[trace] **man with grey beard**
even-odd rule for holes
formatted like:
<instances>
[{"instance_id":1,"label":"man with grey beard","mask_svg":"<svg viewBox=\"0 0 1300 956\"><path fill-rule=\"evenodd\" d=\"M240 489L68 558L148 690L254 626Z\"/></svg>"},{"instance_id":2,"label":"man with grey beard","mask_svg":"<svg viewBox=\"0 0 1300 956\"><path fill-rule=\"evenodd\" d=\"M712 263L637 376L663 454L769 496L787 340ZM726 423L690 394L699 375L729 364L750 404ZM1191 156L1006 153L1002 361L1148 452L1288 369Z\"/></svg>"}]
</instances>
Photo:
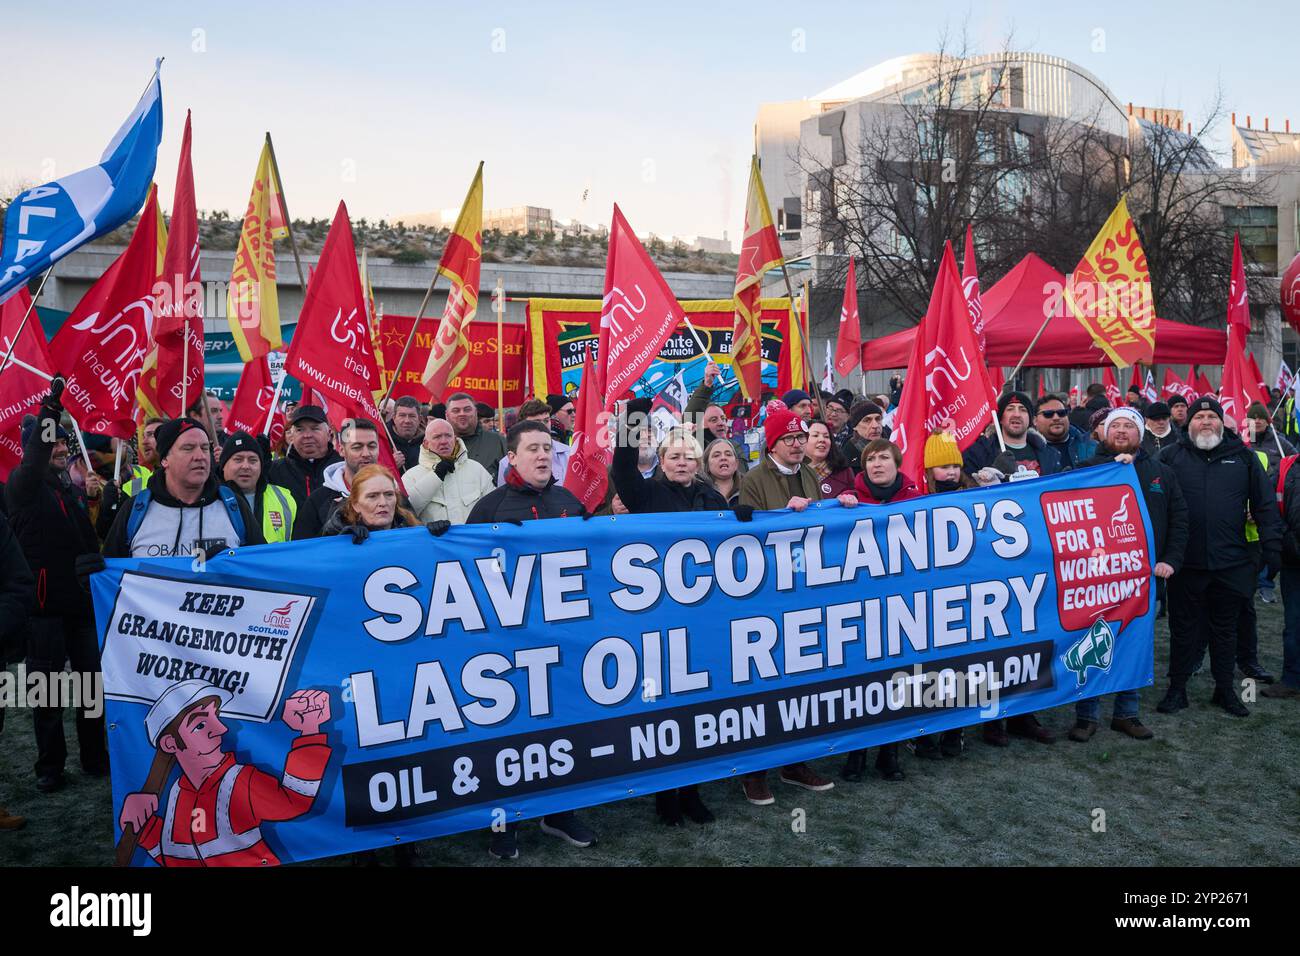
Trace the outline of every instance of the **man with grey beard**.
<instances>
[{"instance_id":1,"label":"man with grey beard","mask_svg":"<svg viewBox=\"0 0 1300 956\"><path fill-rule=\"evenodd\" d=\"M1183 566L1169 581L1169 613L1171 640L1170 687L1157 709L1170 714L1189 706L1186 687L1203 647L1202 634L1208 639L1215 690L1211 701L1236 717L1249 715L1233 687L1237 630L1243 604L1253 598L1259 568L1246 541L1245 526L1247 507L1256 523L1264 561L1271 570L1281 566L1282 527L1272 489L1256 457L1235 433L1225 427L1223 410L1215 399L1203 396L1189 405L1188 430L1178 443L1162 451L1162 459L1175 473L1188 506L1189 532Z\"/></svg>"}]
</instances>

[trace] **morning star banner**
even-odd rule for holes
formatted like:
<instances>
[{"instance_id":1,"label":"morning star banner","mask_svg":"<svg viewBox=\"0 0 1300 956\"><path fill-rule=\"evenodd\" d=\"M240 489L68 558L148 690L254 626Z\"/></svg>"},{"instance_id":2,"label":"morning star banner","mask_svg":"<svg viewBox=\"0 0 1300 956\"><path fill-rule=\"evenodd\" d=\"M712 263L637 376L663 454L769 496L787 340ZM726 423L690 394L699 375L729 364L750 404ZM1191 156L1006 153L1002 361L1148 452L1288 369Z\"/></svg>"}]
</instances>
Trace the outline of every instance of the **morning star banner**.
<instances>
[{"instance_id":1,"label":"morning star banner","mask_svg":"<svg viewBox=\"0 0 1300 956\"><path fill-rule=\"evenodd\" d=\"M1153 664L1150 526L1131 466L1110 466L885 506L814 505L806 513L768 512L742 524L730 512L592 518L456 527L437 539L421 528L379 533L358 546L348 537L256 547L193 561L113 560L92 584L102 644L114 797L120 859L167 865L268 865L385 846L739 775L1151 684Z\"/></svg>"}]
</instances>

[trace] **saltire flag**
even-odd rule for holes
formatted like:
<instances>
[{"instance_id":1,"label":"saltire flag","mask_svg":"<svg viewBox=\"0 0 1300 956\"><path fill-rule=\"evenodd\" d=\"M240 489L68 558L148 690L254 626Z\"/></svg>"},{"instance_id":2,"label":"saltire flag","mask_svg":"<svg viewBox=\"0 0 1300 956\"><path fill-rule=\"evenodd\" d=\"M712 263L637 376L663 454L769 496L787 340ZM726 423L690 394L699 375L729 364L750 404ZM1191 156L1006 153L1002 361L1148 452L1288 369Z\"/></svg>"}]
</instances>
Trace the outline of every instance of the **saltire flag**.
<instances>
[{"instance_id":1,"label":"saltire flag","mask_svg":"<svg viewBox=\"0 0 1300 956\"><path fill-rule=\"evenodd\" d=\"M921 321L913 345L901 397L895 412L891 439L903 454L901 470L924 489L924 447L930 434L948 419L954 421L953 434L961 451L970 447L992 421L996 404L971 321L951 245L947 242L927 312Z\"/></svg>"},{"instance_id":2,"label":"saltire flag","mask_svg":"<svg viewBox=\"0 0 1300 956\"><path fill-rule=\"evenodd\" d=\"M763 275L770 269L783 264L779 241L759 171L758 159L756 155L752 159L742 240L733 297L735 307L731 349L731 363L743 396L751 401L759 398L762 388L761 316L759 307ZM783 355L792 350L784 349Z\"/></svg>"},{"instance_id":3,"label":"saltire flag","mask_svg":"<svg viewBox=\"0 0 1300 956\"><path fill-rule=\"evenodd\" d=\"M1280 391L1285 391L1291 386L1293 375L1292 371L1284 360L1280 364L1275 386Z\"/></svg>"},{"instance_id":4,"label":"saltire flag","mask_svg":"<svg viewBox=\"0 0 1300 956\"><path fill-rule=\"evenodd\" d=\"M304 385L304 402L307 387L324 394L328 401L327 416L336 431L346 418L363 417L377 424L380 446L379 461L399 475L387 431L372 396L380 378L371 343L351 226L345 203L340 202L307 292L285 365L286 371Z\"/></svg>"},{"instance_id":5,"label":"saltire flag","mask_svg":"<svg viewBox=\"0 0 1300 956\"><path fill-rule=\"evenodd\" d=\"M783 344L777 363L777 394L784 394L793 389L806 389L811 370L806 367L805 354L805 343L807 324L807 305L806 296L801 295L799 299L791 302L791 315L788 338Z\"/></svg>"},{"instance_id":6,"label":"saltire flag","mask_svg":"<svg viewBox=\"0 0 1300 956\"><path fill-rule=\"evenodd\" d=\"M860 318L858 304L854 258L850 256L839 322L834 363L835 368L841 376L847 377L860 368L862 359Z\"/></svg>"},{"instance_id":7,"label":"saltire flag","mask_svg":"<svg viewBox=\"0 0 1300 956\"><path fill-rule=\"evenodd\" d=\"M0 304L0 359L8 355L8 362L0 371L0 432L5 430L35 408L48 393L53 371L46 341L39 322L30 316L24 326L23 320L32 304L32 298L26 287L20 286L16 293ZM18 335L20 324L23 331Z\"/></svg>"},{"instance_id":8,"label":"saltire flag","mask_svg":"<svg viewBox=\"0 0 1300 956\"><path fill-rule=\"evenodd\" d=\"M204 392L204 356L203 288L200 267L200 248L191 155L191 120L187 110L179 163L170 230L165 235L165 255L156 290L153 338L157 348L155 394L159 403L158 408L165 417L180 417Z\"/></svg>"},{"instance_id":9,"label":"saltire flag","mask_svg":"<svg viewBox=\"0 0 1300 956\"><path fill-rule=\"evenodd\" d=\"M1231 268L1227 310L1227 325L1230 335L1237 335L1244 350L1251 327L1251 322L1248 299L1248 291L1239 234L1234 234L1233 260Z\"/></svg>"},{"instance_id":10,"label":"saltire flag","mask_svg":"<svg viewBox=\"0 0 1300 956\"><path fill-rule=\"evenodd\" d=\"M469 361L469 344L465 329L476 313L480 281L482 255L483 183L483 163L480 162L455 224L445 246L436 271L450 281L450 288L446 304L421 380L436 402L444 400L448 383L458 375Z\"/></svg>"},{"instance_id":11,"label":"saltire flag","mask_svg":"<svg viewBox=\"0 0 1300 956\"><path fill-rule=\"evenodd\" d=\"M1112 368L1107 366L1104 371L1103 379L1105 390L1105 394L1112 407L1120 407L1122 396Z\"/></svg>"},{"instance_id":12,"label":"saltire flag","mask_svg":"<svg viewBox=\"0 0 1300 956\"><path fill-rule=\"evenodd\" d=\"M657 356L665 341L685 322L685 313L616 204L611 224L596 359L587 348L579 391L580 399L572 451L564 485L576 495L590 513L600 506L605 494L609 464L612 459L607 422L617 400L630 390Z\"/></svg>"},{"instance_id":13,"label":"saltire flag","mask_svg":"<svg viewBox=\"0 0 1300 956\"><path fill-rule=\"evenodd\" d=\"M133 432L137 385L150 344L158 263L157 252L157 192L150 195L127 248L86 293L50 343L49 353L54 368L62 373L68 382L62 403L83 431L127 439Z\"/></svg>"},{"instance_id":14,"label":"saltire flag","mask_svg":"<svg viewBox=\"0 0 1300 956\"><path fill-rule=\"evenodd\" d=\"M283 356L278 353L272 353L245 364L233 399L226 415L226 433L244 431L253 435L268 434L274 447L284 438L284 415L278 408L273 416L270 410L277 386L284 374ZM273 357L279 358L274 370L269 360ZM272 424L268 430L268 419Z\"/></svg>"},{"instance_id":15,"label":"saltire flag","mask_svg":"<svg viewBox=\"0 0 1300 956\"><path fill-rule=\"evenodd\" d=\"M278 301L274 241L288 236L288 224L284 214L281 185L268 138L260 155L236 250L227 299L227 321L243 362L247 362L283 347Z\"/></svg>"},{"instance_id":16,"label":"saltire flag","mask_svg":"<svg viewBox=\"0 0 1300 956\"><path fill-rule=\"evenodd\" d=\"M982 355L985 349L984 319L982 313L982 307L972 227L969 223L966 232L962 271L962 285L970 316L972 326Z\"/></svg>"},{"instance_id":17,"label":"saltire flag","mask_svg":"<svg viewBox=\"0 0 1300 956\"><path fill-rule=\"evenodd\" d=\"M16 289L83 244L116 229L137 213L147 198L154 175L163 122L160 74L161 60L157 61L152 79L141 98L103 152L99 164L23 192L8 206L0 254L0 303L6 300Z\"/></svg>"},{"instance_id":18,"label":"saltire flag","mask_svg":"<svg viewBox=\"0 0 1300 956\"><path fill-rule=\"evenodd\" d=\"M1152 364L1154 360L1155 336L1155 315L1149 271L1136 229L1123 196L1066 282L1065 299L1076 319L1113 364L1124 367L1140 362Z\"/></svg>"},{"instance_id":19,"label":"saltire flag","mask_svg":"<svg viewBox=\"0 0 1300 956\"><path fill-rule=\"evenodd\" d=\"M374 392L376 402L382 401L385 391L383 384L387 377L387 373L380 335L381 316L378 314L373 290L368 272L367 250L363 248L361 259L361 273L367 308L367 318L370 329L372 348L380 375L379 386Z\"/></svg>"}]
</instances>

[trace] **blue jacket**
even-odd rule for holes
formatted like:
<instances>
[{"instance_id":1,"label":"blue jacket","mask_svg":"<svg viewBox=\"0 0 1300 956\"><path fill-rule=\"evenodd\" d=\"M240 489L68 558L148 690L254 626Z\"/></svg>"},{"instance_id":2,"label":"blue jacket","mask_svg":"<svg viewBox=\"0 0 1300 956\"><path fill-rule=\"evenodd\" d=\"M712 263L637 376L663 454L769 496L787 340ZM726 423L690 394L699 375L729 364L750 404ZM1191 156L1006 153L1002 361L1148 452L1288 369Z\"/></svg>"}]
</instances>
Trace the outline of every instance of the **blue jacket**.
<instances>
[{"instance_id":1,"label":"blue jacket","mask_svg":"<svg viewBox=\"0 0 1300 956\"><path fill-rule=\"evenodd\" d=\"M1098 443L1089 437L1085 432L1074 425L1070 425L1065 442L1059 445L1049 443L1048 447L1057 452L1061 459L1061 470L1068 470L1079 467L1090 460L1097 453Z\"/></svg>"}]
</instances>

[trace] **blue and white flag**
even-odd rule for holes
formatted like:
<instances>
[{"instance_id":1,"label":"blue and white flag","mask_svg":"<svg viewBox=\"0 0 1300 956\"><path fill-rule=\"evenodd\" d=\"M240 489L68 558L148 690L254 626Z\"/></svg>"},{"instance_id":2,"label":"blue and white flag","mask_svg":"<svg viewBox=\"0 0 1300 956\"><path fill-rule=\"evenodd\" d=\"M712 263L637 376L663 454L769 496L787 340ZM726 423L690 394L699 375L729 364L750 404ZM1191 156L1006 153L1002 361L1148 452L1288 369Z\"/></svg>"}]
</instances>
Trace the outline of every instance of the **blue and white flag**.
<instances>
[{"instance_id":1,"label":"blue and white flag","mask_svg":"<svg viewBox=\"0 0 1300 956\"><path fill-rule=\"evenodd\" d=\"M135 109L110 141L99 164L27 191L16 198L7 210L0 260L0 302L4 301L20 286L81 245L111 231L130 219L145 202L154 174L163 121L158 60L153 77Z\"/></svg>"}]
</instances>

